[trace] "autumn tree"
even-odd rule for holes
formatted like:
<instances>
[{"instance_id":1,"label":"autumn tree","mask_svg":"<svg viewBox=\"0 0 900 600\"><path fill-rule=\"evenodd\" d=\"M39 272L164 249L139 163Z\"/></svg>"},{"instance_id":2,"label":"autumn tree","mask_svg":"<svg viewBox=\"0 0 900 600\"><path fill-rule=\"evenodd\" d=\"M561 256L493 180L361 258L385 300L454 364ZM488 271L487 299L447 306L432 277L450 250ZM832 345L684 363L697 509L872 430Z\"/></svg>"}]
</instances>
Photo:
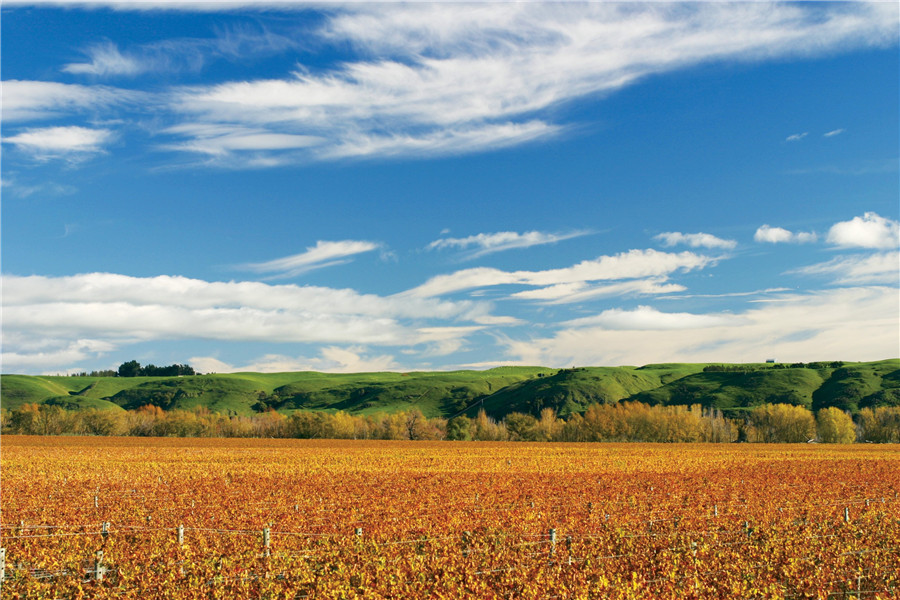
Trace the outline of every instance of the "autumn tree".
<instances>
[{"instance_id":1,"label":"autumn tree","mask_svg":"<svg viewBox=\"0 0 900 600\"><path fill-rule=\"evenodd\" d=\"M866 408L860 411L859 416L862 438L866 441L881 443L895 443L900 442L900 407L879 407L874 409Z\"/></svg>"},{"instance_id":2,"label":"autumn tree","mask_svg":"<svg viewBox=\"0 0 900 600\"><path fill-rule=\"evenodd\" d=\"M844 444L853 443L856 439L856 427L851 417L845 412L836 407L830 407L821 409L817 412L816 417L817 432L819 441L826 443L837 443Z\"/></svg>"},{"instance_id":3,"label":"autumn tree","mask_svg":"<svg viewBox=\"0 0 900 600\"><path fill-rule=\"evenodd\" d=\"M785 404L768 404L757 407L750 412L749 419L755 433L755 441L767 443L794 443L805 442L816 436L816 427L815 420L811 412L804 407Z\"/></svg>"}]
</instances>

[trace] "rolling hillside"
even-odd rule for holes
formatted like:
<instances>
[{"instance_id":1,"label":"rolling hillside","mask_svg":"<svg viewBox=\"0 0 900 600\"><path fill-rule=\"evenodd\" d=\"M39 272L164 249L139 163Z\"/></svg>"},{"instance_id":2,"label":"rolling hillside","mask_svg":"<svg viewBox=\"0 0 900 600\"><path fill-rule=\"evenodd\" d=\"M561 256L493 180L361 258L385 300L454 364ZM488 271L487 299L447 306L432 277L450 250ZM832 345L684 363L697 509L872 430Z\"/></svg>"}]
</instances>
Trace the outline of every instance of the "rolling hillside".
<instances>
[{"instance_id":1,"label":"rolling hillside","mask_svg":"<svg viewBox=\"0 0 900 600\"><path fill-rule=\"evenodd\" d=\"M592 403L612 403L626 400L665 405L697 403L733 414L764 403L792 403L816 410L833 405L852 412L868 407L900 404L900 358L866 363L818 363L794 366L765 364L747 365L662 364L639 367L584 367L572 369L554 369L539 367L505 367L481 371L331 374L314 372L217 374L177 377L79 377L4 375L0 378L0 404L9 411L27 403L46 403L72 410L91 408L122 410L153 404L166 410L205 407L217 413L243 415L270 408L286 414L295 410L339 411L361 414L419 409L426 417L464 415L473 416L481 408L497 419L513 411L537 415L548 406L563 416L582 411Z\"/></svg>"}]
</instances>

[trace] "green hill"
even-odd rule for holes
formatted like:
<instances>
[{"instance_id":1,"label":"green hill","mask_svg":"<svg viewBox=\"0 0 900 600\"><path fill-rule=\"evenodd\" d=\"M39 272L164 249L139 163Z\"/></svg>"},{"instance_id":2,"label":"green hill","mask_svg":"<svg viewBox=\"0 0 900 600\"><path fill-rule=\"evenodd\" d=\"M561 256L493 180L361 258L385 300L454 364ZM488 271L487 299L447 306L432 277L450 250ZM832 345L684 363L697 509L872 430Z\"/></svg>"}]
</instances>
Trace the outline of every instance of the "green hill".
<instances>
[{"instance_id":1,"label":"green hill","mask_svg":"<svg viewBox=\"0 0 900 600\"><path fill-rule=\"evenodd\" d=\"M419 409L426 417L474 414L481 408L497 419L513 411L536 415L549 406L562 416L584 410L591 403L611 403L626 400L665 405L698 403L734 414L764 403L792 403L815 410L832 405L853 412L868 407L900 404L900 358L866 363L815 363L804 365L745 364L741 365L660 364L637 367L586 367L562 370L539 367L505 367L481 371L334 374L313 372L216 374L176 377L82 377L0 375L0 406L11 411L26 403L50 404L73 410L92 408L122 410L153 404L166 410L205 407L216 413L244 415L269 408L286 413L296 410L339 411L363 414Z\"/></svg>"},{"instance_id":2,"label":"green hill","mask_svg":"<svg viewBox=\"0 0 900 600\"><path fill-rule=\"evenodd\" d=\"M652 365L640 368L626 367L588 367L558 370L550 375L515 383L485 398L480 404L489 415L499 418L510 412L530 413L537 415L545 408L552 408L561 416L584 411L591 403L611 403L628 399L642 392L658 388L668 381L682 378L688 374L702 370L703 365Z\"/></svg>"}]
</instances>

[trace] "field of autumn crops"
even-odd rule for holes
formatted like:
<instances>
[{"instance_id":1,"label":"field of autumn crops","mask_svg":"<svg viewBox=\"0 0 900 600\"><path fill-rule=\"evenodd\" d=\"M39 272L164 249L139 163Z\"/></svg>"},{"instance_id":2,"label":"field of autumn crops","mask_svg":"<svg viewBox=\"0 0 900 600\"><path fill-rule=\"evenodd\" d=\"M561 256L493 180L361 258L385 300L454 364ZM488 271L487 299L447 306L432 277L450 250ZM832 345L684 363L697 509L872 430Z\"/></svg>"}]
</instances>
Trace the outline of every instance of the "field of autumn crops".
<instances>
[{"instance_id":1,"label":"field of autumn crops","mask_svg":"<svg viewBox=\"0 0 900 600\"><path fill-rule=\"evenodd\" d=\"M2 546L6 552L2 598L321 598L478 598L900 598L900 450L897 446L562 444L115 438L3 436L2 443Z\"/></svg>"}]
</instances>

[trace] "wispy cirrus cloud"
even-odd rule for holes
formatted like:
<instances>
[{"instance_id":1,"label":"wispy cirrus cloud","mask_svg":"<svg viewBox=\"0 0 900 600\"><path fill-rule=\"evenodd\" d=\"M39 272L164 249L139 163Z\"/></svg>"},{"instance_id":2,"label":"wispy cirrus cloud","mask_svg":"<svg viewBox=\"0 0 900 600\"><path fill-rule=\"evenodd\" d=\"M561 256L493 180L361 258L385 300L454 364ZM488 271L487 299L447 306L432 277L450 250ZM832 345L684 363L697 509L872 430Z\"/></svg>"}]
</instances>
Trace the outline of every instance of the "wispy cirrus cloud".
<instances>
[{"instance_id":1,"label":"wispy cirrus cloud","mask_svg":"<svg viewBox=\"0 0 900 600\"><path fill-rule=\"evenodd\" d=\"M462 238L441 238L430 243L425 249L432 250L439 250L449 248L455 248L468 251L464 254L466 259L471 259L498 252L514 249L521 249L541 245L549 244L590 234L585 230L566 233L551 233L535 231L521 233L508 232L482 233Z\"/></svg>"},{"instance_id":2,"label":"wispy cirrus cloud","mask_svg":"<svg viewBox=\"0 0 900 600\"><path fill-rule=\"evenodd\" d=\"M652 277L601 285L578 282L556 284L551 286L513 293L508 297L515 299L536 301L545 304L568 304L600 298L643 295L657 295L677 293L686 290L685 286L673 283L669 283L665 277Z\"/></svg>"},{"instance_id":3,"label":"wispy cirrus cloud","mask_svg":"<svg viewBox=\"0 0 900 600\"><path fill-rule=\"evenodd\" d=\"M823 134L823 138L824 137L828 138L837 136L843 134L845 131L845 129L841 128L833 130L827 132Z\"/></svg>"},{"instance_id":4,"label":"wispy cirrus cloud","mask_svg":"<svg viewBox=\"0 0 900 600\"><path fill-rule=\"evenodd\" d=\"M771 226L766 223L757 229L754 235L754 241L762 243L808 243L815 242L818 238L814 232L793 232L784 228Z\"/></svg>"},{"instance_id":5,"label":"wispy cirrus cloud","mask_svg":"<svg viewBox=\"0 0 900 600\"><path fill-rule=\"evenodd\" d=\"M285 35L264 29L244 26L219 29L214 36L206 38L181 38L164 40L135 46L126 51L121 50L118 45L108 40L90 44L83 49L86 61L66 64L61 70L70 74L100 77L132 77L147 73L159 73L196 72L205 67L209 62L220 59L230 60L277 54L302 46L302 35Z\"/></svg>"},{"instance_id":6,"label":"wispy cirrus cloud","mask_svg":"<svg viewBox=\"0 0 900 600\"><path fill-rule=\"evenodd\" d=\"M247 263L237 266L237 268L264 274L273 274L271 278L284 278L293 277L312 270L348 263L352 256L378 249L380 244L367 241L345 240L343 241L318 241L315 246L307 248L305 252L285 257L258 263Z\"/></svg>"},{"instance_id":7,"label":"wispy cirrus cloud","mask_svg":"<svg viewBox=\"0 0 900 600\"><path fill-rule=\"evenodd\" d=\"M61 70L72 74L80 74L98 76L104 76L117 75L132 76L145 72L148 68L135 57L125 55L120 52L117 46L110 42L90 45L85 51L90 61L83 63L71 63L63 66Z\"/></svg>"},{"instance_id":8,"label":"wispy cirrus cloud","mask_svg":"<svg viewBox=\"0 0 900 600\"><path fill-rule=\"evenodd\" d=\"M839 285L900 285L900 252L880 252L874 254L846 256L837 257L829 261L792 270L788 273L815 276L827 276L833 279L833 283Z\"/></svg>"},{"instance_id":9,"label":"wispy cirrus cloud","mask_svg":"<svg viewBox=\"0 0 900 600\"><path fill-rule=\"evenodd\" d=\"M434 297L472 289L504 285L521 285L545 288L543 298L539 292L525 299L551 300L562 298L564 292L584 291L577 285L597 281L654 278L667 275L677 271L688 271L702 268L714 262L712 258L690 252L667 253L650 249L646 250L633 250L610 256L602 256L596 259L583 261L570 267L540 271L505 271L493 268L481 267L461 270L451 274L435 276L419 286L400 295L416 297Z\"/></svg>"},{"instance_id":10,"label":"wispy cirrus cloud","mask_svg":"<svg viewBox=\"0 0 900 600\"><path fill-rule=\"evenodd\" d=\"M801 133L793 134L788 136L785 140L787 142L796 142L802 140L810 134L807 132L803 132Z\"/></svg>"},{"instance_id":11,"label":"wispy cirrus cloud","mask_svg":"<svg viewBox=\"0 0 900 600\"><path fill-rule=\"evenodd\" d=\"M162 146L166 149L204 154L216 157L224 157L239 152L296 150L320 144L323 140L318 137L274 132L266 129L220 124L182 124L166 129L164 133L176 135L188 140Z\"/></svg>"},{"instance_id":12,"label":"wispy cirrus cloud","mask_svg":"<svg viewBox=\"0 0 900 600\"><path fill-rule=\"evenodd\" d=\"M220 30L208 38L181 38L122 48L107 39L84 48L85 59L61 67L71 75L126 78L153 72L197 71L215 59L231 60L325 46L337 49L341 60L312 68L299 64L293 72L264 79L232 80L213 84L172 87L149 94L107 87L41 82L4 82L3 118L6 122L121 108L152 115L158 148L198 154L202 164L232 168L262 167L353 158L430 157L482 152L527 144L569 134L578 129L560 108L574 101L609 94L651 76L717 60L753 61L896 43L898 14L890 3L816 5L813 9L803 4L652 4L594 3L465 5L416 3L374 6L355 4L334 6L303 31L271 31L261 26ZM110 3L120 10L183 9L202 10L203 4L151 3ZM208 8L263 8L269 4L213 3ZM278 2L270 6L309 9Z\"/></svg>"},{"instance_id":13,"label":"wispy cirrus cloud","mask_svg":"<svg viewBox=\"0 0 900 600\"><path fill-rule=\"evenodd\" d=\"M547 110L579 98L610 93L650 75L715 60L763 60L783 55L814 54L839 48L889 44L897 38L895 10L875 4L819 6L813 11L802 5L720 5L713 3L686 5L562 4L525 4L513 5L404 4L379 6L353 5L334 10L313 35L330 44L348 44L366 54L366 60L349 60L321 72L300 68L286 78L229 82L177 91L169 107L184 123L241 125L286 134L322 137L326 142L307 150L309 158L330 160L350 157L425 156L483 151L561 135L568 126Z\"/></svg>"},{"instance_id":14,"label":"wispy cirrus cloud","mask_svg":"<svg viewBox=\"0 0 900 600\"><path fill-rule=\"evenodd\" d=\"M733 240L726 240L707 233L697 233L687 234L679 232L665 232L657 235L653 238L663 243L664 246L669 247L681 244L696 248L711 248L732 249L737 246L737 242Z\"/></svg>"},{"instance_id":15,"label":"wispy cirrus cloud","mask_svg":"<svg viewBox=\"0 0 900 600\"><path fill-rule=\"evenodd\" d=\"M123 105L137 105L148 101L152 95L146 93L105 86L90 86L43 81L7 80L3 82L2 118L6 122L26 121L46 119L67 115L104 110Z\"/></svg>"}]
</instances>

